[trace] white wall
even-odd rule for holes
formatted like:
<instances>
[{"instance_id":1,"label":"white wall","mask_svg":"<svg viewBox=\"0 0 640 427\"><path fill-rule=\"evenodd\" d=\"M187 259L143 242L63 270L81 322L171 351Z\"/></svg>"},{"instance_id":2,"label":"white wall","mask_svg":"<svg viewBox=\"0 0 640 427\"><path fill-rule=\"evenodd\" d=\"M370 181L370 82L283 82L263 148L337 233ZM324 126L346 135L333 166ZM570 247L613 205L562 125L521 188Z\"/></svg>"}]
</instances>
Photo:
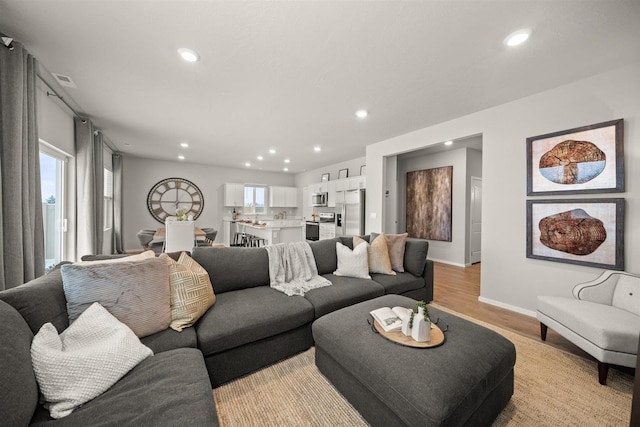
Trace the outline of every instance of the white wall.
<instances>
[{"instance_id":1,"label":"white wall","mask_svg":"<svg viewBox=\"0 0 640 427\"><path fill-rule=\"evenodd\" d=\"M219 231L216 240L222 239L222 218L230 216L230 209L223 206L224 191L223 187L225 182L248 183L283 186L295 186L294 174L276 173L230 168L224 168L192 163L175 161L163 161L124 156L123 161L123 195L124 243L125 249L141 249L135 234L141 229L156 228L162 226L149 213L146 204L147 196L150 189L160 180L171 177L179 177L187 179L195 183L203 193L204 199L204 210L196 222L196 226L205 227L214 227ZM296 209L290 209L290 215L296 215Z\"/></svg>"},{"instance_id":2,"label":"white wall","mask_svg":"<svg viewBox=\"0 0 640 427\"><path fill-rule=\"evenodd\" d=\"M526 258L526 137L622 118L625 120L625 169L626 193L592 195L588 197L622 197L626 199L625 236L625 258L627 271L640 274L640 144L640 61L632 65L611 71L515 101L367 146L367 214L376 213L376 219L368 220L367 231L379 229L384 222L383 172L385 157L468 135L483 134L483 226L481 288L481 300L532 314L536 307L536 296L541 295L555 295L570 296L572 287L577 283L592 279L600 273L600 269Z\"/></svg>"}]
</instances>

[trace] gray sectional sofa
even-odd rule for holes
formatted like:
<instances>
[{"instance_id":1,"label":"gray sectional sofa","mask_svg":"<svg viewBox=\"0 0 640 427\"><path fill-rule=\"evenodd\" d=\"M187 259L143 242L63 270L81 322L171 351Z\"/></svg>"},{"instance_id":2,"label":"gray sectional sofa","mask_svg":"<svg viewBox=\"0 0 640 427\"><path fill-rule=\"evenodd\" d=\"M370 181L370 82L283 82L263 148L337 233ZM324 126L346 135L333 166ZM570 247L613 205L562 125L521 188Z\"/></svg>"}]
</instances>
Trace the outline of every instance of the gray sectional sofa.
<instances>
[{"instance_id":1,"label":"gray sectional sofa","mask_svg":"<svg viewBox=\"0 0 640 427\"><path fill-rule=\"evenodd\" d=\"M156 354L138 365L109 390L62 419L51 420L46 409L38 402L38 393L29 355L30 341L44 323L51 322L60 332L69 326L60 269L20 286L0 292L0 340L3 344L0 357L0 399L3 403L0 418L9 425L129 425L134 422L145 425L218 425L211 388L309 348L313 345L311 326L315 319L341 308L387 294L399 294L427 302L433 299L433 263L427 259L428 240L408 238L405 249L404 264L406 272L391 276L371 274L372 280L338 276L331 274L337 269L336 241L353 248L352 238L336 238L310 243L320 275L329 279L333 285L307 292L305 296L287 296L269 286L268 256L265 248L195 248L191 256L208 271L216 296L216 303L191 327L179 332L169 329L140 339Z\"/></svg>"}]
</instances>

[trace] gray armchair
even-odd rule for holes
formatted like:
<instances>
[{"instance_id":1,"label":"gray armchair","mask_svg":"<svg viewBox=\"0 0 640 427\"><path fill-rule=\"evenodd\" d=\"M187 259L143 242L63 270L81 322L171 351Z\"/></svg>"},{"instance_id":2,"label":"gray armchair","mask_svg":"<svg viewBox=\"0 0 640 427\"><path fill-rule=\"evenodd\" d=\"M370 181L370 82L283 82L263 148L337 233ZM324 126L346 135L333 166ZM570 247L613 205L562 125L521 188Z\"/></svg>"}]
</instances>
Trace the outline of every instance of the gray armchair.
<instances>
[{"instance_id":1,"label":"gray armchair","mask_svg":"<svg viewBox=\"0 0 640 427\"><path fill-rule=\"evenodd\" d=\"M596 280L576 285L573 289L573 298L542 296L538 296L537 317L540 323L542 341L546 340L547 328L551 328L595 358L598 363L599 383L605 386L610 365L616 365L635 368L640 332L640 276L620 271L605 271Z\"/></svg>"},{"instance_id":2,"label":"gray armchair","mask_svg":"<svg viewBox=\"0 0 640 427\"><path fill-rule=\"evenodd\" d=\"M208 246L213 244L217 235L218 231L216 229L212 228L201 228L202 231L206 234L205 238L201 240L199 239L197 243L198 246Z\"/></svg>"},{"instance_id":3,"label":"gray armchair","mask_svg":"<svg viewBox=\"0 0 640 427\"><path fill-rule=\"evenodd\" d=\"M136 235L138 239L140 244L144 250L152 249L157 254L162 252L163 241L154 241L154 236L157 230L151 229L144 229L139 231Z\"/></svg>"}]
</instances>

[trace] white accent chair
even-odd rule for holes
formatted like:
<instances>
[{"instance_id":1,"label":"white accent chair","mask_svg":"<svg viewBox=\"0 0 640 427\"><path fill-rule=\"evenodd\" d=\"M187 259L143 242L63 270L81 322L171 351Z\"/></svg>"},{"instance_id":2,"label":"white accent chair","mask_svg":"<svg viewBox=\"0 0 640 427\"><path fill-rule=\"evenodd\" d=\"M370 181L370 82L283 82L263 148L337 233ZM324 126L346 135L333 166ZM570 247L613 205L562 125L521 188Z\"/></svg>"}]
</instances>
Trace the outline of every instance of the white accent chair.
<instances>
[{"instance_id":1,"label":"white accent chair","mask_svg":"<svg viewBox=\"0 0 640 427\"><path fill-rule=\"evenodd\" d=\"M609 366L616 365L635 368L640 334L640 276L620 271L604 271L598 278L592 281L576 285L573 289L573 298L546 296L538 296L537 317L540 322L541 339L546 341L547 327L551 328L592 356L598 361L599 384L606 385Z\"/></svg>"},{"instance_id":2,"label":"white accent chair","mask_svg":"<svg viewBox=\"0 0 640 427\"><path fill-rule=\"evenodd\" d=\"M166 221L165 224L166 230L164 252L170 252L187 251L192 252L193 248L196 244L195 239L195 221Z\"/></svg>"}]
</instances>

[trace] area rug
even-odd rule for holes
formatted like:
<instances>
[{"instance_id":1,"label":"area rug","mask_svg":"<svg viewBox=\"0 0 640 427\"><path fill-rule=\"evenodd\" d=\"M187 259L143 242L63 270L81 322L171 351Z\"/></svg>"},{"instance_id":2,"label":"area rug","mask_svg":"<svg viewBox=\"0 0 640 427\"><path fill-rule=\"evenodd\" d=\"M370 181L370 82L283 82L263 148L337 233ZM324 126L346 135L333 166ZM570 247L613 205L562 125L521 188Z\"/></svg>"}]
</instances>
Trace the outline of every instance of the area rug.
<instances>
[{"instance_id":1,"label":"area rug","mask_svg":"<svg viewBox=\"0 0 640 427\"><path fill-rule=\"evenodd\" d=\"M512 341L516 345L517 359L515 370L515 391L511 400L493 424L495 427L510 426L628 426L630 419L633 377L614 369L610 369L607 387L598 384L596 363L578 356L567 353L545 344L438 306L438 308L494 330ZM222 427L257 426L363 426L368 425L351 405L332 386L316 368L314 362L314 348L214 389L214 397Z\"/></svg>"}]
</instances>

